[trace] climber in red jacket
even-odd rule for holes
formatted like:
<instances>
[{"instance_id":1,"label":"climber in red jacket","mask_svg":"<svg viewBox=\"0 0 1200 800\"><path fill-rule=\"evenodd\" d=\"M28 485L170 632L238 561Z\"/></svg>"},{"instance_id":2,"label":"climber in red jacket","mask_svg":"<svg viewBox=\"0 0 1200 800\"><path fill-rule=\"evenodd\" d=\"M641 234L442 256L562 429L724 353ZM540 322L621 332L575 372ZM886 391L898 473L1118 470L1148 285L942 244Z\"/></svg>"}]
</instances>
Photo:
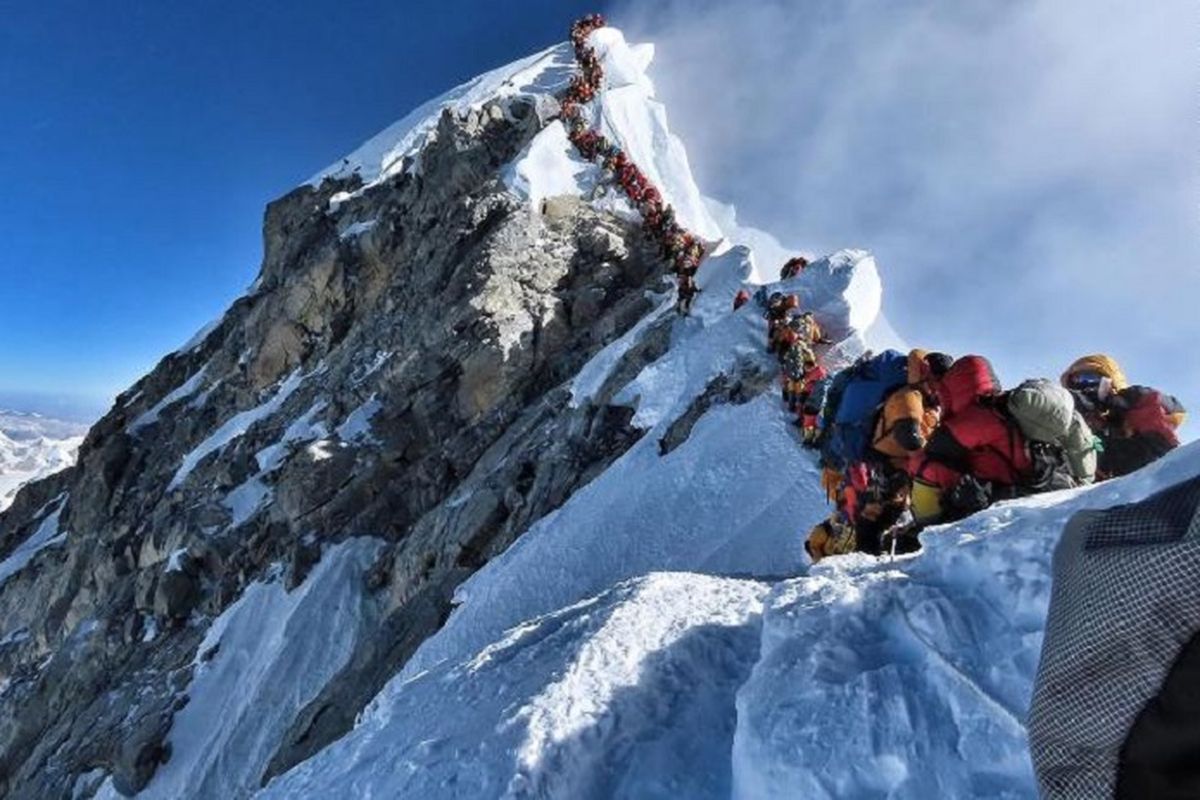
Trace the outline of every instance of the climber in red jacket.
<instances>
[{"instance_id":1,"label":"climber in red jacket","mask_svg":"<svg viewBox=\"0 0 1200 800\"><path fill-rule=\"evenodd\" d=\"M1175 397L1146 386L1135 385L1114 392L1104 400L1105 419L1102 434L1103 448L1099 456L1098 471L1101 478L1110 478L1128 474L1153 462L1178 446L1180 442L1176 431L1185 417L1184 407Z\"/></svg>"},{"instance_id":2,"label":"climber in red jacket","mask_svg":"<svg viewBox=\"0 0 1200 800\"><path fill-rule=\"evenodd\" d=\"M945 521L962 518L991 504L994 500L1015 496L1022 483L1030 476L1033 466L1025 440L1018 426L1010 421L998 399L1001 388L989 362L981 356L963 356L934 385L941 409L941 422L930 438L915 473L911 509L918 522Z\"/></svg>"},{"instance_id":3,"label":"climber in red jacket","mask_svg":"<svg viewBox=\"0 0 1200 800\"><path fill-rule=\"evenodd\" d=\"M798 276L808 265L808 260L802 256L797 256L788 260L781 269L780 276L780 280L787 280Z\"/></svg>"}]
</instances>

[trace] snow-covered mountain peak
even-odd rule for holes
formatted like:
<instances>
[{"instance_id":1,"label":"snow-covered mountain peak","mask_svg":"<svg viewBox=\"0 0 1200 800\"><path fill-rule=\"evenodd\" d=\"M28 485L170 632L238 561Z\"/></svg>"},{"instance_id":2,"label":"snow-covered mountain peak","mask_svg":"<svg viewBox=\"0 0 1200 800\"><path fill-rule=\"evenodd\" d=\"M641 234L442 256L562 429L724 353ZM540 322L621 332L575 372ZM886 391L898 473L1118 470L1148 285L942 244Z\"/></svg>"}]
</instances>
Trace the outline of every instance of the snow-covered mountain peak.
<instances>
[{"instance_id":1,"label":"snow-covered mountain peak","mask_svg":"<svg viewBox=\"0 0 1200 800\"><path fill-rule=\"evenodd\" d=\"M419 106L367 141L351 153L313 176L308 183L316 185L326 178L340 179L356 175L369 185L388 178L404 168L405 160L415 157L435 133L439 117L447 111L461 116L480 109L488 101L509 99L514 97L549 98L566 87L574 68L574 60L570 46L564 43L489 71Z\"/></svg>"},{"instance_id":2,"label":"snow-covered mountain peak","mask_svg":"<svg viewBox=\"0 0 1200 800\"><path fill-rule=\"evenodd\" d=\"M586 123L622 149L661 192L666 203L673 206L680 221L703 238L715 243L726 236L710 213L692 174L683 143L671 132L665 107L655 97L654 85L647 72L655 54L652 44L630 45L618 29L605 26L590 35L603 69L603 82L596 98L585 111ZM506 172L509 187L538 206L545 198L560 194L581 195L600 207L634 216L634 211L616 190L604 186L601 168L580 159L567 139L564 123L557 121L545 127Z\"/></svg>"},{"instance_id":3,"label":"snow-covered mountain peak","mask_svg":"<svg viewBox=\"0 0 1200 800\"><path fill-rule=\"evenodd\" d=\"M606 26L590 36L605 68L604 86L597 101L592 104L590 123L623 148L655 183L686 225L712 242L723 238L723 232L708 212L692 174L682 142L670 132L665 109L655 98L653 83L647 73L654 56L653 44L629 44L619 29ZM368 187L415 163L414 158L435 134L439 117L447 111L462 116L480 112L490 102L505 104L518 97L555 107L575 68L574 55L569 44L561 44L485 73L418 107L338 162L315 175L309 183L358 175ZM579 158L568 141L563 123L556 121L546 126L504 172L510 188L537 205L550 196L567 195L585 197L599 207L632 215L632 209L614 191L599 197L602 182L600 168Z\"/></svg>"}]
</instances>

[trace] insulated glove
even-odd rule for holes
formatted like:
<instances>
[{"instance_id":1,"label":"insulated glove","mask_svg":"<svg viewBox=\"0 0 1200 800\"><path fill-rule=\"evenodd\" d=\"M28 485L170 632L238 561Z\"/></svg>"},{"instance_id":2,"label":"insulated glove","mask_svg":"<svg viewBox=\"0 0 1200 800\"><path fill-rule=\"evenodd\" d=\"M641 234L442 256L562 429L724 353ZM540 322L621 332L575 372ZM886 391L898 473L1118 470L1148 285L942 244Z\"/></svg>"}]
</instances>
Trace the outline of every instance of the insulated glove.
<instances>
[{"instance_id":1,"label":"insulated glove","mask_svg":"<svg viewBox=\"0 0 1200 800\"><path fill-rule=\"evenodd\" d=\"M965 516L987 508L992 502L992 488L990 483L980 481L971 475L965 475L952 487L946 499L951 508Z\"/></svg>"}]
</instances>

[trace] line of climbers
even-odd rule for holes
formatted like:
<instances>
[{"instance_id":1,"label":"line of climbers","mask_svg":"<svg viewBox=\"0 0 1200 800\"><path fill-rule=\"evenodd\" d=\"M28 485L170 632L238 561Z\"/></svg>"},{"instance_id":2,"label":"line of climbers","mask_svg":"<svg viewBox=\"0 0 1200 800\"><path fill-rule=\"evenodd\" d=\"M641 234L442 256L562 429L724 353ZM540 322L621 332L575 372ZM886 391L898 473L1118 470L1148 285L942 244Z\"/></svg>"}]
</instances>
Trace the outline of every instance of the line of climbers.
<instances>
[{"instance_id":1,"label":"line of climbers","mask_svg":"<svg viewBox=\"0 0 1200 800\"><path fill-rule=\"evenodd\" d=\"M960 519L1002 499L1082 485L1134 471L1175 448L1185 412L1177 399L1145 386L1130 386L1115 360L1101 354L1080 358L1062 376L1060 385L1045 379L1027 380L1011 391L1003 391L988 360L973 354L958 359L916 349L907 355L891 350L862 358L830 378L817 353L816 346L829 344L811 313L800 310L798 297L777 292L761 299L768 322L768 349L780 359L783 403L797 417L805 447L820 449L823 483L836 511L812 530L804 546L813 559L856 551L872 554L910 552L919 548L918 532L926 525ZM680 225L659 191L625 152L601 133L589 128L582 109L602 89L603 67L588 37L606 22L595 13L574 23L570 36L579 69L560 100L569 139L583 158L600 164L642 216L644 229L678 278L678 313L688 315L697 292L696 275L706 251L700 238ZM798 276L809 263L799 255L782 265L781 281ZM734 299L735 310L751 300L744 288Z\"/></svg>"},{"instance_id":2,"label":"line of climbers","mask_svg":"<svg viewBox=\"0 0 1200 800\"><path fill-rule=\"evenodd\" d=\"M598 56L588 41L591 33L605 25L605 19L597 13L582 18L572 25L570 36L579 70L572 78L560 102L560 115L567 127L569 139L583 158L601 165L642 217L644 232L659 245L659 254L678 277L676 310L682 315L689 314L695 297L700 290L696 282L696 274L705 255L705 248L702 240L677 222L674 208L664 203L661 193L622 149L598 131L590 129L585 121L582 106L592 101L601 88L604 72Z\"/></svg>"},{"instance_id":3,"label":"line of climbers","mask_svg":"<svg viewBox=\"0 0 1200 800\"><path fill-rule=\"evenodd\" d=\"M782 401L786 408L797 417L796 424L802 427L806 438L811 437L806 422L811 416L806 414L805 403L815 395L815 389L826 382L829 374L817 352L817 346L831 344L812 313L801 309L798 295L775 292L760 301L765 308L768 331L767 349L779 360ZM800 270L794 268L797 262L807 263L803 258L790 259L783 269L783 274L798 275ZM735 297L735 310L739 299Z\"/></svg>"},{"instance_id":4,"label":"line of climbers","mask_svg":"<svg viewBox=\"0 0 1200 800\"><path fill-rule=\"evenodd\" d=\"M805 546L812 560L855 551L872 554L913 552L920 547L917 535L924 526L961 519L1000 500L1080 486L1135 471L1175 448L1185 411L1176 398L1146 386L1130 386L1116 362L1106 355L1089 355L1074 362L1057 382L1034 378L1004 392L988 359L974 354L958 358L916 349L906 355L890 349L877 355L867 354L831 378L814 371L793 382L798 370L784 361L785 406L800 409L805 446L820 450L823 486L836 510L809 533ZM772 347L794 347L790 335L780 335L778 323L769 325Z\"/></svg>"}]
</instances>

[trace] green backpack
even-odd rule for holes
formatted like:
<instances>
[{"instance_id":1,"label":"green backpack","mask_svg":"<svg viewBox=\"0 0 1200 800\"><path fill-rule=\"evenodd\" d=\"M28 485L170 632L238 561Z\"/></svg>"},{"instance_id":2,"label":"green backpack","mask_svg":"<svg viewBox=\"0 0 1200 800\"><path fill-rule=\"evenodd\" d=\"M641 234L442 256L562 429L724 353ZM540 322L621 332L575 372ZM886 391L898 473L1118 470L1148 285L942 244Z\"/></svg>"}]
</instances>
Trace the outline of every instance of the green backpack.
<instances>
[{"instance_id":1,"label":"green backpack","mask_svg":"<svg viewBox=\"0 0 1200 800\"><path fill-rule=\"evenodd\" d=\"M1088 484L1094 480L1097 458L1095 439L1083 417L1077 412L1070 392L1056 383L1046 379L1030 379L1009 392L1006 405L1008 413L1017 424L1026 438L1032 441L1056 445L1062 448L1072 475L1079 485Z\"/></svg>"}]
</instances>

